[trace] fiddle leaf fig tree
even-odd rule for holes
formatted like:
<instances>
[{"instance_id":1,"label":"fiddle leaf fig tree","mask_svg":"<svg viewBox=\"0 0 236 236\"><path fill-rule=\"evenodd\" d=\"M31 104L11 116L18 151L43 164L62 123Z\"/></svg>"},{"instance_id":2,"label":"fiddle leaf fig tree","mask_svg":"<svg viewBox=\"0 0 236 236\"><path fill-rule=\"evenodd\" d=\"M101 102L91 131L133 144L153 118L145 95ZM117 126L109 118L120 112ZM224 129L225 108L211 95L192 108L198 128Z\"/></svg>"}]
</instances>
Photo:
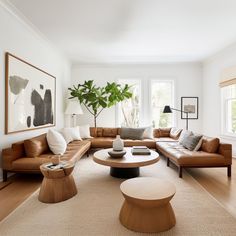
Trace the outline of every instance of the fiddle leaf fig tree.
<instances>
[{"instance_id":1,"label":"fiddle leaf fig tree","mask_svg":"<svg viewBox=\"0 0 236 236\"><path fill-rule=\"evenodd\" d=\"M84 82L84 84L78 84L76 87L75 85L71 88L69 88L70 93L71 97L69 99L77 98L81 104L83 104L91 115L93 115L94 119L94 125L96 128L97 122L97 118L103 110L103 109L111 107L117 104L118 103L123 101L132 97L132 94L130 90L130 87L127 83L123 86L120 84L113 82L111 83L107 82L106 86L102 87L99 87L95 85L93 80L89 80Z\"/></svg>"}]
</instances>

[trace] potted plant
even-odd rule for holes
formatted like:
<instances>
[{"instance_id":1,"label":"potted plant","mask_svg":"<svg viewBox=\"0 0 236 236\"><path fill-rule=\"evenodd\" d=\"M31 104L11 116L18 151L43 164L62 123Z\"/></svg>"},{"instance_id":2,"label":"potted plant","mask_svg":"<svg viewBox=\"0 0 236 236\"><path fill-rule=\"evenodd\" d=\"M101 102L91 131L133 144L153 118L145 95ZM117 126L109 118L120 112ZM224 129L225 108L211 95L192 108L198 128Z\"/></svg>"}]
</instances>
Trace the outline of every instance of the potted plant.
<instances>
[{"instance_id":1,"label":"potted plant","mask_svg":"<svg viewBox=\"0 0 236 236\"><path fill-rule=\"evenodd\" d=\"M103 110L103 109L111 107L117 104L118 103L123 101L132 97L132 94L130 90L130 86L126 83L123 87L122 85L115 82L109 83L108 81L105 87L99 87L95 85L93 80L88 80L90 81L85 81L84 84L78 84L76 87L75 85L71 88L69 88L70 94L72 96L68 99L77 98L81 104L83 104L90 114L93 115L94 119L94 126L96 129L97 123L97 118Z\"/></svg>"}]
</instances>

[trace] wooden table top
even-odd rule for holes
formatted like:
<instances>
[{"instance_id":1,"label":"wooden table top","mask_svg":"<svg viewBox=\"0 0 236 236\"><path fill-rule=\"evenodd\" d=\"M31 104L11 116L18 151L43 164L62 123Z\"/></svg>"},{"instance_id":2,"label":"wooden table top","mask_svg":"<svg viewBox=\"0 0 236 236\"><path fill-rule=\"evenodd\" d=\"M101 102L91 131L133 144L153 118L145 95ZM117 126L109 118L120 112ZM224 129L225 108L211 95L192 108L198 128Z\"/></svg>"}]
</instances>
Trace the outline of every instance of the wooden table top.
<instances>
[{"instance_id":1,"label":"wooden table top","mask_svg":"<svg viewBox=\"0 0 236 236\"><path fill-rule=\"evenodd\" d=\"M126 154L121 158L113 158L109 156L108 151L114 150L112 148L99 150L100 151L95 152L93 156L93 159L96 163L107 166L121 168L132 168L150 165L155 163L159 161L160 158L158 153L156 151L150 150L152 154L148 155L133 155L131 152L131 148L126 147L128 148L125 148L126 152Z\"/></svg>"},{"instance_id":2,"label":"wooden table top","mask_svg":"<svg viewBox=\"0 0 236 236\"><path fill-rule=\"evenodd\" d=\"M120 186L121 192L127 196L131 197L132 198L144 200L162 200L173 197L176 191L176 190L175 186L171 183L167 181L160 179L152 177L137 177L139 178L134 178L124 181Z\"/></svg>"},{"instance_id":3,"label":"wooden table top","mask_svg":"<svg viewBox=\"0 0 236 236\"><path fill-rule=\"evenodd\" d=\"M41 171L44 176L48 178L61 178L65 176L67 176L71 174L74 168L74 163L70 162L65 162L63 167L58 169L50 169L50 168L46 166L53 163L46 163L41 165L40 168Z\"/></svg>"}]
</instances>

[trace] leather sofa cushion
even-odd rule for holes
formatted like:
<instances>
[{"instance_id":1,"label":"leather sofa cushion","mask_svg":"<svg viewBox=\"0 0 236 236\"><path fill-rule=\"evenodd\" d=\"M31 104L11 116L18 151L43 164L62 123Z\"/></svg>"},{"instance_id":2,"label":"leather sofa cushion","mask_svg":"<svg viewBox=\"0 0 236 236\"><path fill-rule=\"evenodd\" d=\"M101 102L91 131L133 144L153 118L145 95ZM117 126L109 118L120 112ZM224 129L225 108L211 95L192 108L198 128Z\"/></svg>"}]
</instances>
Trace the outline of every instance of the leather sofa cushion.
<instances>
[{"instance_id":1,"label":"leather sofa cushion","mask_svg":"<svg viewBox=\"0 0 236 236\"><path fill-rule=\"evenodd\" d=\"M201 150L209 153L216 153L218 150L220 141L219 138L208 138L204 137L202 141Z\"/></svg>"},{"instance_id":2,"label":"leather sofa cushion","mask_svg":"<svg viewBox=\"0 0 236 236\"><path fill-rule=\"evenodd\" d=\"M159 138L155 138L153 139L157 142L178 142L178 140L168 137L160 137Z\"/></svg>"},{"instance_id":3,"label":"leather sofa cushion","mask_svg":"<svg viewBox=\"0 0 236 236\"><path fill-rule=\"evenodd\" d=\"M16 157L17 158L25 156L25 154L24 141L22 141L12 144L12 148L14 152L14 154Z\"/></svg>"},{"instance_id":4,"label":"leather sofa cushion","mask_svg":"<svg viewBox=\"0 0 236 236\"><path fill-rule=\"evenodd\" d=\"M102 135L103 129L102 127L96 127L98 128L92 127L90 127L90 135L93 137L102 137L103 133Z\"/></svg>"},{"instance_id":5,"label":"leather sofa cushion","mask_svg":"<svg viewBox=\"0 0 236 236\"><path fill-rule=\"evenodd\" d=\"M126 139L125 141L124 139L124 144L126 147L139 146L145 146L149 148L153 148L153 150L156 146L155 141L152 139L148 139L136 140Z\"/></svg>"},{"instance_id":6,"label":"leather sofa cushion","mask_svg":"<svg viewBox=\"0 0 236 236\"><path fill-rule=\"evenodd\" d=\"M170 137L174 139L178 139L182 131L182 129L177 128L173 127L172 129L171 127L170 133Z\"/></svg>"},{"instance_id":7,"label":"leather sofa cushion","mask_svg":"<svg viewBox=\"0 0 236 236\"><path fill-rule=\"evenodd\" d=\"M112 143L115 138L109 137L95 137L97 138L93 138L91 141L91 144L92 148L110 148L112 147Z\"/></svg>"},{"instance_id":8,"label":"leather sofa cushion","mask_svg":"<svg viewBox=\"0 0 236 236\"><path fill-rule=\"evenodd\" d=\"M159 138L160 136L160 134L159 129L155 128L154 130L153 128L153 137L155 138Z\"/></svg>"},{"instance_id":9,"label":"leather sofa cushion","mask_svg":"<svg viewBox=\"0 0 236 236\"><path fill-rule=\"evenodd\" d=\"M170 137L170 134L171 128L159 128L159 137Z\"/></svg>"},{"instance_id":10,"label":"leather sofa cushion","mask_svg":"<svg viewBox=\"0 0 236 236\"><path fill-rule=\"evenodd\" d=\"M42 135L29 139L24 141L25 152L27 157L37 157L44 153L48 152L49 150L49 148L46 137L46 134L42 134Z\"/></svg>"},{"instance_id":11,"label":"leather sofa cushion","mask_svg":"<svg viewBox=\"0 0 236 236\"><path fill-rule=\"evenodd\" d=\"M119 133L118 132L117 128L103 128L103 137L117 137L115 136Z\"/></svg>"},{"instance_id":12,"label":"leather sofa cushion","mask_svg":"<svg viewBox=\"0 0 236 236\"><path fill-rule=\"evenodd\" d=\"M92 148L111 148L112 146L112 142L113 142L115 138L109 137L96 137L98 138L93 138L91 141ZM124 141L124 145L127 147L138 146L147 146L149 148L155 148L156 146L156 144L154 140L152 139L134 140L129 139L125 139Z\"/></svg>"}]
</instances>

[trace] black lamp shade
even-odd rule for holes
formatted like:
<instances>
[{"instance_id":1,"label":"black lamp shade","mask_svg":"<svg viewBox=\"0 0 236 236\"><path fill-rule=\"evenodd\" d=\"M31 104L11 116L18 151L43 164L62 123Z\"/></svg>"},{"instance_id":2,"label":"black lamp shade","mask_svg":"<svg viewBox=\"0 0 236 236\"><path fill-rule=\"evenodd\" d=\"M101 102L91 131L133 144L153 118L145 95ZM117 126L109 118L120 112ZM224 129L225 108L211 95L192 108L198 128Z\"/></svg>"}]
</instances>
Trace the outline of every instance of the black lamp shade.
<instances>
[{"instance_id":1,"label":"black lamp shade","mask_svg":"<svg viewBox=\"0 0 236 236\"><path fill-rule=\"evenodd\" d=\"M170 107L171 106L165 106L163 112L164 113L172 113L172 111Z\"/></svg>"}]
</instances>

